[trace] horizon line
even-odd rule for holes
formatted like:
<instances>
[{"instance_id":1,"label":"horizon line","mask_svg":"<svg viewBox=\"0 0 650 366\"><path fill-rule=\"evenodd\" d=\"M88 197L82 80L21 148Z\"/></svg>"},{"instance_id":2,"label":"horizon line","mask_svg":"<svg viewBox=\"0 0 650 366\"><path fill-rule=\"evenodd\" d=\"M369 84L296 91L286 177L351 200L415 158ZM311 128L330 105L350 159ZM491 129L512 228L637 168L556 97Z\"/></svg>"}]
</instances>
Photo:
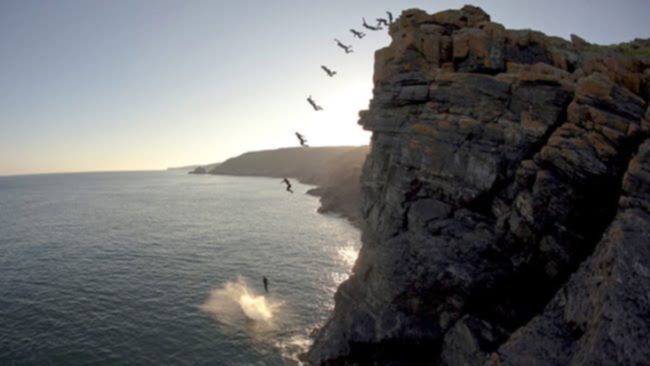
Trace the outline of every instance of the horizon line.
<instances>
[{"instance_id":1,"label":"horizon line","mask_svg":"<svg viewBox=\"0 0 650 366\"><path fill-rule=\"evenodd\" d=\"M281 147L258 150L246 151L236 155L227 158L220 161L203 164L197 164L195 163L163 167L164 168L140 169L93 170L73 171L55 171L23 173L10 173L8 174L0 173L0 178L5 177L32 176L46 175L69 174L105 173L117 173L140 172L150 172L176 170L186 168L203 167L215 164L220 164L228 160L250 153L296 148L303 148L299 146L287 146L285 147ZM354 145L333 145L315 146L309 147L314 149L321 148L353 147L369 146L369 142L368 144Z\"/></svg>"}]
</instances>

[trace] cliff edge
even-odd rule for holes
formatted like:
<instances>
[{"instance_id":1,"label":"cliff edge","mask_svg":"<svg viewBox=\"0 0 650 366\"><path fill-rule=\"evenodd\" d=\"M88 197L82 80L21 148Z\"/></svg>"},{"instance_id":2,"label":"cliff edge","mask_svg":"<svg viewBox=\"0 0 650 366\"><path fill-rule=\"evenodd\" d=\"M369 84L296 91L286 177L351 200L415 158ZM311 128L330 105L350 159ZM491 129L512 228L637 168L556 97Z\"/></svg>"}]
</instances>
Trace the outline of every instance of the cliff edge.
<instances>
[{"instance_id":1,"label":"cliff edge","mask_svg":"<svg viewBox=\"0 0 650 366\"><path fill-rule=\"evenodd\" d=\"M312 364L433 365L519 365L648 364L650 357L650 255L650 60L645 56L649 42L642 40L619 46L596 46L574 35L571 42L529 30L507 30L479 8L468 6L431 15L419 10L406 10L390 28L391 45L375 53L374 95L368 111L361 112L360 125L374 133L361 178L363 230L363 246L350 278L338 288L333 316L319 332L307 357Z\"/></svg>"}]
</instances>

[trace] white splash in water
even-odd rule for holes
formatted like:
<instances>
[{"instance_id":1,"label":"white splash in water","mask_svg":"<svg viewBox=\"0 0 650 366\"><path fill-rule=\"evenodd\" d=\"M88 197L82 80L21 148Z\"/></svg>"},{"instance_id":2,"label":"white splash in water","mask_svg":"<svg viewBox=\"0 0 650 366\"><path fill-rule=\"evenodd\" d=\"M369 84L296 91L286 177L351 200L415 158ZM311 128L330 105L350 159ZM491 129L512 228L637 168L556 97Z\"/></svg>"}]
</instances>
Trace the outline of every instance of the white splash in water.
<instances>
[{"instance_id":1,"label":"white splash in water","mask_svg":"<svg viewBox=\"0 0 650 366\"><path fill-rule=\"evenodd\" d=\"M262 320L267 321L271 319L273 315L271 309L270 304L268 304L264 296L257 296L249 294L244 288L244 293L239 297L239 301L241 308L248 318L255 320Z\"/></svg>"},{"instance_id":2,"label":"white splash in water","mask_svg":"<svg viewBox=\"0 0 650 366\"><path fill-rule=\"evenodd\" d=\"M338 253L340 260L341 260L346 264L350 266L353 266L358 256L359 252L360 251L356 249L352 246L345 246L347 247L342 247L338 249Z\"/></svg>"},{"instance_id":3,"label":"white splash in water","mask_svg":"<svg viewBox=\"0 0 650 366\"><path fill-rule=\"evenodd\" d=\"M244 316L248 319L263 322L271 322L274 316L281 303L267 298L263 295L257 295L248 287L243 279L239 278L236 282L229 281L221 288L213 290L204 304L200 306L202 310L214 316L219 320L228 324L232 324L236 322Z\"/></svg>"}]
</instances>

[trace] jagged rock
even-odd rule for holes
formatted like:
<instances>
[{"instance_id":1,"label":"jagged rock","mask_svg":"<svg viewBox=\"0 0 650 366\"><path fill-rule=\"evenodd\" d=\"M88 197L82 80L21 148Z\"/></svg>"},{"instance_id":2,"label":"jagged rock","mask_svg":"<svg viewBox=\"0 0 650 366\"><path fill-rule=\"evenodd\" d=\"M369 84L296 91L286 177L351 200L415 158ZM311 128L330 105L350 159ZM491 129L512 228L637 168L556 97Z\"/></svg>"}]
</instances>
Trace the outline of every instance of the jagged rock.
<instances>
[{"instance_id":1,"label":"jagged rock","mask_svg":"<svg viewBox=\"0 0 650 366\"><path fill-rule=\"evenodd\" d=\"M650 68L647 68L644 72L642 79L641 86L640 96L647 102L650 102Z\"/></svg>"},{"instance_id":2,"label":"jagged rock","mask_svg":"<svg viewBox=\"0 0 650 366\"><path fill-rule=\"evenodd\" d=\"M581 37L575 34L571 34L570 37L571 41L575 46L579 48L583 48L589 46L589 43Z\"/></svg>"},{"instance_id":3,"label":"jagged rock","mask_svg":"<svg viewBox=\"0 0 650 366\"><path fill-rule=\"evenodd\" d=\"M433 23L445 26L452 26L457 28L474 27L478 26L481 23L490 21L490 16L481 9L481 8L469 5L465 5L461 10L449 10L441 12L428 16Z\"/></svg>"},{"instance_id":4,"label":"jagged rock","mask_svg":"<svg viewBox=\"0 0 650 366\"><path fill-rule=\"evenodd\" d=\"M502 329L497 328L482 320L467 315L462 318L445 334L443 350L441 355L441 359L444 364L451 365L482 366L490 355L484 350L493 348L502 343L505 338L507 333Z\"/></svg>"},{"instance_id":5,"label":"jagged rock","mask_svg":"<svg viewBox=\"0 0 650 366\"><path fill-rule=\"evenodd\" d=\"M627 208L633 208L638 207L650 213L650 142L646 141L639 149L637 155L630 163L623 180L623 189L627 194L621 200L621 205Z\"/></svg>"},{"instance_id":6,"label":"jagged rock","mask_svg":"<svg viewBox=\"0 0 650 366\"><path fill-rule=\"evenodd\" d=\"M650 62L641 57L624 55L620 49L589 44L574 37L572 42L529 30L506 30L478 8L466 7L432 15L409 9L390 27L391 46L376 52L374 96L369 109L360 113L360 125L373 132L372 145L362 173L363 246L351 277L338 288L334 315L318 334L307 358L314 364L397 365L423 364L446 365L491 363L552 365L569 364L641 364L648 356L644 341L648 336L649 253L650 141L650 113L646 92Z\"/></svg>"},{"instance_id":7,"label":"jagged rock","mask_svg":"<svg viewBox=\"0 0 650 366\"><path fill-rule=\"evenodd\" d=\"M495 74L505 69L505 60L504 56L506 32L504 27L495 23L486 22L481 24L478 28L464 28L454 33L452 38L453 42L453 56L456 70L464 72L482 72Z\"/></svg>"},{"instance_id":8,"label":"jagged rock","mask_svg":"<svg viewBox=\"0 0 650 366\"><path fill-rule=\"evenodd\" d=\"M441 72L430 87L429 95L430 101L428 106L436 114L468 115L476 120L484 122L495 121L500 117L506 106L510 85L491 76L476 74L454 73Z\"/></svg>"},{"instance_id":9,"label":"jagged rock","mask_svg":"<svg viewBox=\"0 0 650 366\"><path fill-rule=\"evenodd\" d=\"M616 216L592 255L557 293L542 313L512 335L491 358L491 365L644 365L650 360L650 348L646 345L650 334L650 320L647 313L650 307L650 215L648 204L650 196L650 141L646 141L641 147L637 156L631 163L623 185L624 193Z\"/></svg>"},{"instance_id":10,"label":"jagged rock","mask_svg":"<svg viewBox=\"0 0 650 366\"><path fill-rule=\"evenodd\" d=\"M434 199L425 199L423 200L418 200L410 206L409 219L409 225L425 225L433 220L445 218L451 213L451 206Z\"/></svg>"}]
</instances>

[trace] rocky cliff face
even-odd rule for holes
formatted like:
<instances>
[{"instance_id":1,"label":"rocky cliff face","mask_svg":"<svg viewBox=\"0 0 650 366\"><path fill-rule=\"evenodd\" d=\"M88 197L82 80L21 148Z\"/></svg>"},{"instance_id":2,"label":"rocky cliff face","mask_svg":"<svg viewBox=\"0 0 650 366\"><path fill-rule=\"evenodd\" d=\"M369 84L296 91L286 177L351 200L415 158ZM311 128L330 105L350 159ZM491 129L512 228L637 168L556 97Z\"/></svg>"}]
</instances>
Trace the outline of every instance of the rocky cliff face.
<instances>
[{"instance_id":1,"label":"rocky cliff face","mask_svg":"<svg viewBox=\"0 0 650 366\"><path fill-rule=\"evenodd\" d=\"M627 48L594 46L575 36L570 42L528 30L507 30L478 8L469 6L431 15L418 10L405 11L391 27L392 45L376 52L374 97L368 110L361 113L360 125L374 133L361 180L363 215L366 221L361 252L352 276L337 290L335 311L330 321L321 329L308 356L312 364L367 364L520 365L647 364L650 359L650 188L650 109L650 59L623 52Z\"/></svg>"}]
</instances>

